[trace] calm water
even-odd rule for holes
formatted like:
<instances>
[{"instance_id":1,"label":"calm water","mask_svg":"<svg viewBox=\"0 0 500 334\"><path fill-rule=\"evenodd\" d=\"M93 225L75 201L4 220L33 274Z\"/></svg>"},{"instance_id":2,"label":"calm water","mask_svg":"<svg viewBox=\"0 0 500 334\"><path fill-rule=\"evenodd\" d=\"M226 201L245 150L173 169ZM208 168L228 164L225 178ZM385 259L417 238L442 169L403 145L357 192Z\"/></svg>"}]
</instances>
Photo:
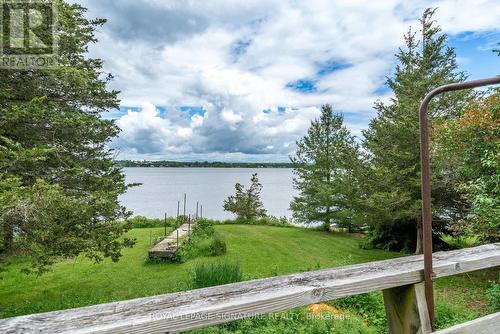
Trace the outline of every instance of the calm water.
<instances>
[{"instance_id":1,"label":"calm water","mask_svg":"<svg viewBox=\"0 0 500 334\"><path fill-rule=\"evenodd\" d=\"M263 186L262 199L268 214L279 217L283 216L292 217L288 209L290 202L295 194L292 184L292 169L275 168L251 169L245 168L125 168L126 182L131 183L142 183L142 186L131 188L121 198L122 204L137 215L162 218L165 212L170 216L175 216L177 209L177 201L181 200L181 214L183 194L187 193L187 213L195 213L197 200L203 205L203 216L215 219L233 218L233 216L222 208L223 202L228 196L234 193L234 186L237 182L248 185L252 173L258 173L259 179Z\"/></svg>"}]
</instances>

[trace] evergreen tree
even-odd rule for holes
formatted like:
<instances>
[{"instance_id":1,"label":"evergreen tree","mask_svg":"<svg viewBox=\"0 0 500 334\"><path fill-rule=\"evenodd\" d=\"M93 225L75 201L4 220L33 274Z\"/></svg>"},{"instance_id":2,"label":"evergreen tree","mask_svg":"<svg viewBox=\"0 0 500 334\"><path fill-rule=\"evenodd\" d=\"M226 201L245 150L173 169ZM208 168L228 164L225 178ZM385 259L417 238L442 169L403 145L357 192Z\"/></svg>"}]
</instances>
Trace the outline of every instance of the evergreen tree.
<instances>
[{"instance_id":1,"label":"evergreen tree","mask_svg":"<svg viewBox=\"0 0 500 334\"><path fill-rule=\"evenodd\" d=\"M360 167L358 147L353 137L343 124L343 119L341 115L334 114L330 105L324 105L322 110L320 118L313 121L306 136L297 142L297 149L294 156L289 157L294 167L294 186L301 193L292 200L291 209L296 220L305 223L322 222L327 230L332 223L349 227L357 221L356 217L358 211L356 206L359 201L359 189L356 175Z\"/></svg>"},{"instance_id":2,"label":"evergreen tree","mask_svg":"<svg viewBox=\"0 0 500 334\"><path fill-rule=\"evenodd\" d=\"M261 218L266 216L266 211L261 200L260 195L263 187L261 183L259 182L257 173L252 175L250 187L247 190L241 183L236 183L235 188L235 195L229 196L224 202L224 210L234 213L237 217L239 219L249 220L257 218Z\"/></svg>"},{"instance_id":3,"label":"evergreen tree","mask_svg":"<svg viewBox=\"0 0 500 334\"><path fill-rule=\"evenodd\" d=\"M102 72L102 60L87 58L88 44L97 42L94 33L95 29L103 24L104 20L89 20L84 17L85 9L79 5L57 1L59 46L58 65L50 68L18 70L1 69L0 74L0 233L3 251L20 253L30 258L33 266L41 273L60 257L72 257L83 253L98 262L104 257L110 257L115 261L119 260L121 247L130 246L133 242L120 236L129 229L127 224L120 221L128 215L118 201L118 195L127 190L122 172L112 159L114 152L107 147L107 143L118 134L119 130L113 121L103 119L100 114L118 107L117 91L107 90L107 84L112 76Z\"/></svg>"},{"instance_id":4,"label":"evergreen tree","mask_svg":"<svg viewBox=\"0 0 500 334\"><path fill-rule=\"evenodd\" d=\"M427 9L421 17L422 31L422 41L417 40L417 35L410 30L405 37L406 49L400 49L396 56L398 64L394 75L387 79L387 84L395 94L388 105L378 101L375 106L378 116L369 124L369 129L364 132L364 146L369 155L369 171L365 192L369 195L364 204L369 224L374 227L374 244L379 247L395 249L416 249L416 253L421 253L421 206L419 132L419 105L427 93L441 85L465 80L467 75L457 70L456 56L453 49L446 46L447 38L432 19L435 9ZM432 165L433 178L432 182L434 218L435 222L462 212L462 207L446 176L446 171L440 169ZM433 100L429 107L429 119L430 123L438 119L453 118L458 116L466 103L469 92L460 92L441 95Z\"/></svg>"}]
</instances>

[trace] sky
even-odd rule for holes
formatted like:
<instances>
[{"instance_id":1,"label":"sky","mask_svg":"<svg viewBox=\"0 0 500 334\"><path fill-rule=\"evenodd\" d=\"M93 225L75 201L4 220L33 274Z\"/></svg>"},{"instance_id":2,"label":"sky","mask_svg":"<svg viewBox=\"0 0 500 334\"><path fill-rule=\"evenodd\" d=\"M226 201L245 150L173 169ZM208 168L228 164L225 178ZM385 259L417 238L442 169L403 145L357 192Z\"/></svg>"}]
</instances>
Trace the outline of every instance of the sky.
<instances>
[{"instance_id":1,"label":"sky","mask_svg":"<svg viewBox=\"0 0 500 334\"><path fill-rule=\"evenodd\" d=\"M311 120L319 116L321 104L332 104L335 111L344 114L346 126L359 138L375 114L373 107L375 100L388 101L392 95L385 85L386 76L392 73L396 64L394 55L404 44L403 36L411 26L414 31L419 31L418 18L426 7L438 7L435 19L449 37L449 46L455 48L460 69L466 71L472 79L500 75L500 58L491 51L500 40L500 2L496 0L461 1L335 0L248 0L242 1L202 0L77 0L88 9L88 16L107 18L109 22L96 33L100 42L89 49L90 56L104 59L104 70L116 76L109 87L120 91L121 107L102 116L115 119L122 132L110 145L118 151L118 159L149 160L279 162L286 161L295 148L295 142L305 134Z\"/></svg>"}]
</instances>

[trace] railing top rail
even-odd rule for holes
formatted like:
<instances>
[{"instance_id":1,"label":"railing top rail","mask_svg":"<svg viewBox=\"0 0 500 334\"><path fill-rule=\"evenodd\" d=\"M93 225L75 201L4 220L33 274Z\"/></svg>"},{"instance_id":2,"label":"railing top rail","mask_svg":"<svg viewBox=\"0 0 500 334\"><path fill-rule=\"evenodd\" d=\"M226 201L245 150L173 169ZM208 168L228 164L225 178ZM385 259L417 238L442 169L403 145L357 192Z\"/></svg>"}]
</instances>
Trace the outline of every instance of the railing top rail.
<instances>
[{"instance_id":1,"label":"railing top rail","mask_svg":"<svg viewBox=\"0 0 500 334\"><path fill-rule=\"evenodd\" d=\"M433 333L435 334L485 334L498 333L500 326L500 312L492 314L461 324L445 329Z\"/></svg>"},{"instance_id":2,"label":"railing top rail","mask_svg":"<svg viewBox=\"0 0 500 334\"><path fill-rule=\"evenodd\" d=\"M0 320L0 333L153 333L178 332L222 323L252 316L281 311L297 307L357 294L417 283L423 281L423 255L417 255L311 272L276 277L209 288L143 298L62 311L45 313ZM500 243L434 254L434 271L437 278L496 266L500 266Z\"/></svg>"}]
</instances>

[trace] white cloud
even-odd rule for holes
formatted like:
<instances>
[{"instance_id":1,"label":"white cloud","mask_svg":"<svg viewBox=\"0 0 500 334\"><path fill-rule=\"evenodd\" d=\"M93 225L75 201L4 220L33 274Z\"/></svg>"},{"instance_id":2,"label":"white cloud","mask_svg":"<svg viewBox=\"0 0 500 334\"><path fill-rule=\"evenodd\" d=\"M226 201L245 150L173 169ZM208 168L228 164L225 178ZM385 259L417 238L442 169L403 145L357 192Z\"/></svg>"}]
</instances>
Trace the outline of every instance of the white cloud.
<instances>
[{"instance_id":1,"label":"white cloud","mask_svg":"<svg viewBox=\"0 0 500 334\"><path fill-rule=\"evenodd\" d=\"M332 103L335 110L357 115L356 121L347 119L349 126L357 136L373 115L372 106L376 99L389 99L379 89L393 67L394 54L403 43L402 36L411 25L418 30L418 17L426 7L438 7L436 18L446 33L455 34L467 31L485 32L500 29L500 9L497 1L487 0L472 2L453 0L407 2L394 0L376 1L342 0L294 1L274 0L224 1L200 1L120 0L112 1L88 0L83 2L90 8L90 15L109 17L109 23L97 34L101 42L90 51L92 55L105 60L105 68L117 76L113 86L121 91L122 105L143 107L140 112L130 112L117 121L123 132L115 144L123 152L122 157L169 158L183 158L235 157L247 160L277 158L283 161L297 139L305 133L311 119L317 116L320 104ZM313 82L315 90L304 94L286 86L300 80ZM187 115L175 108L181 106L203 106L205 115ZM161 115L154 105L167 107L167 115ZM278 107L289 107L285 112L278 111ZM327 64L336 70L325 71Z\"/></svg>"}]
</instances>

